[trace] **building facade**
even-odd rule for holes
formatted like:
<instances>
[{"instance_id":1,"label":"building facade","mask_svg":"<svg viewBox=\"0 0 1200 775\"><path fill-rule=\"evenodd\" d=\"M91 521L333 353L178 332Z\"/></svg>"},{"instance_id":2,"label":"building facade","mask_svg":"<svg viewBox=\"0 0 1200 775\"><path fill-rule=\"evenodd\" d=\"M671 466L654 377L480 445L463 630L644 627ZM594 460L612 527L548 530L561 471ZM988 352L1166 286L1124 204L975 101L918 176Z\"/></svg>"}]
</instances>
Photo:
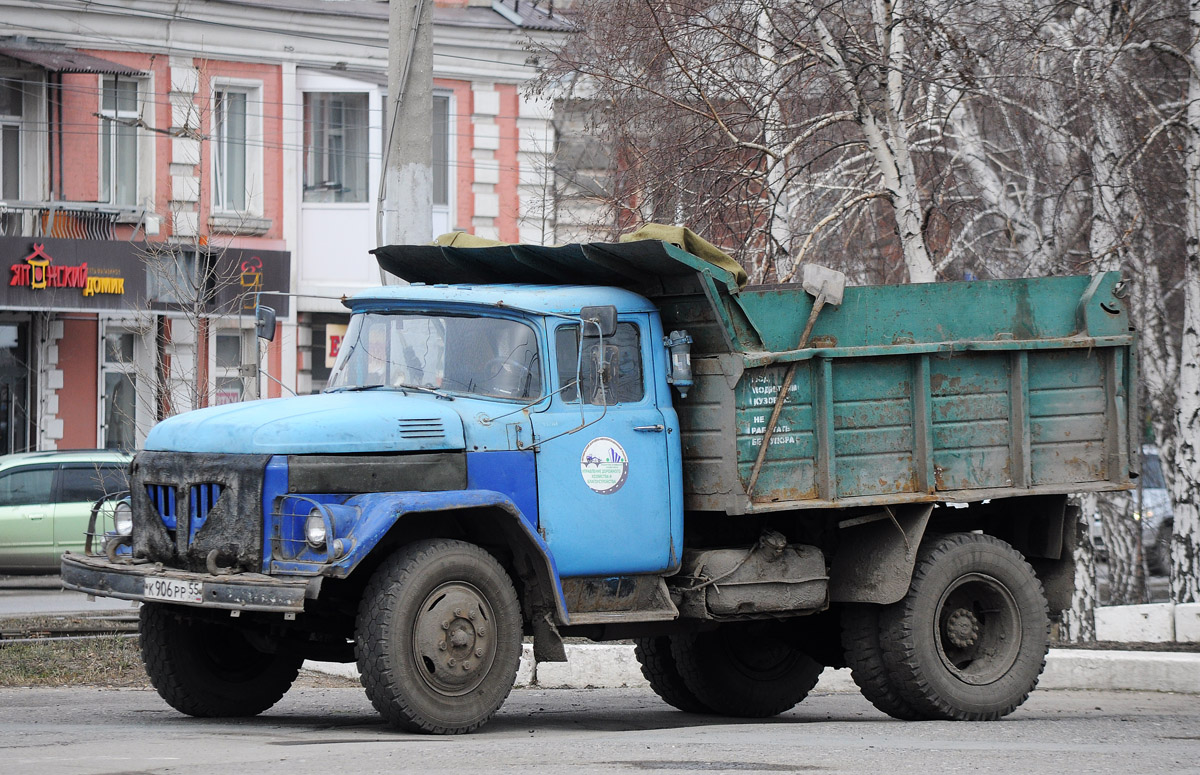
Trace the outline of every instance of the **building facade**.
<instances>
[{"instance_id":1,"label":"building facade","mask_svg":"<svg viewBox=\"0 0 1200 775\"><path fill-rule=\"evenodd\" d=\"M347 318L340 298L381 282L372 256L386 111L387 3L350 0L206 0L186 3L146 0L116 6L68 2L54 5L0 0L0 259L10 281L0 287L0 453L34 449L139 446L152 424L168 414L208 405L322 389ZM434 164L432 235L457 229L509 241L553 239L548 173L553 126L547 107L522 95L521 87L534 73L528 42L562 34L569 27L548 5L514 0L439 0L434 11L434 126L398 129L431 133ZM277 335L268 345L254 337L254 308L260 300L278 311Z\"/></svg>"}]
</instances>

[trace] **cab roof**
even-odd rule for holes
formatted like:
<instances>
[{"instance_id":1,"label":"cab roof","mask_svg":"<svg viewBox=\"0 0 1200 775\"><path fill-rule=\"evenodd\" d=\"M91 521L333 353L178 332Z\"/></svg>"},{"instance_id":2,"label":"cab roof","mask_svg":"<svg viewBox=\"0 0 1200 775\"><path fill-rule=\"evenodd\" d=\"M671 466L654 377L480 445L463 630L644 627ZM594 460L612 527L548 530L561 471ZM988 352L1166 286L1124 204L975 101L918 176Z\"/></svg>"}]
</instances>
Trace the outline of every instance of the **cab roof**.
<instances>
[{"instance_id":1,"label":"cab roof","mask_svg":"<svg viewBox=\"0 0 1200 775\"><path fill-rule=\"evenodd\" d=\"M387 307L397 303L417 304L428 303L432 308L450 304L508 308L525 311L577 315L583 306L615 305L620 313L652 312L655 308L652 303L638 294L618 288L592 286L566 285L490 284L485 285L463 284L433 284L416 283L406 286L388 286L370 289L355 295L347 303L355 312Z\"/></svg>"}]
</instances>

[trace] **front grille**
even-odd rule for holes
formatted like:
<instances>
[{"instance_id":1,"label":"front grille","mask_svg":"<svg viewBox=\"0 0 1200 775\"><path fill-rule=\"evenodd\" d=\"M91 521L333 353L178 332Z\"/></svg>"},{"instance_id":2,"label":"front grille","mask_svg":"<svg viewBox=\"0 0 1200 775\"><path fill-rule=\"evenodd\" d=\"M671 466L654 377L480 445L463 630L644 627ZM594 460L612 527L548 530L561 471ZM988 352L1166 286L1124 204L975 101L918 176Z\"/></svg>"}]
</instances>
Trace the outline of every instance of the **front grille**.
<instances>
[{"instance_id":1,"label":"front grille","mask_svg":"<svg viewBox=\"0 0 1200 775\"><path fill-rule=\"evenodd\" d=\"M407 439L433 439L442 438L445 433L442 420L437 418L429 419L403 419L399 420L400 437Z\"/></svg>"},{"instance_id":2,"label":"front grille","mask_svg":"<svg viewBox=\"0 0 1200 775\"><path fill-rule=\"evenodd\" d=\"M133 467L134 555L172 567L201 571L207 569L210 554L219 567L255 571L261 570L263 543L263 480L268 456L153 452L138 454Z\"/></svg>"},{"instance_id":3,"label":"front grille","mask_svg":"<svg viewBox=\"0 0 1200 775\"><path fill-rule=\"evenodd\" d=\"M194 540L196 532L205 525L209 516L219 499L222 491L222 486L217 483L194 484L190 489L190 541Z\"/></svg>"},{"instance_id":4,"label":"front grille","mask_svg":"<svg viewBox=\"0 0 1200 775\"><path fill-rule=\"evenodd\" d=\"M163 523L169 531L177 530L176 499L176 490L171 486L151 484L146 486L146 491L151 502Z\"/></svg>"}]
</instances>

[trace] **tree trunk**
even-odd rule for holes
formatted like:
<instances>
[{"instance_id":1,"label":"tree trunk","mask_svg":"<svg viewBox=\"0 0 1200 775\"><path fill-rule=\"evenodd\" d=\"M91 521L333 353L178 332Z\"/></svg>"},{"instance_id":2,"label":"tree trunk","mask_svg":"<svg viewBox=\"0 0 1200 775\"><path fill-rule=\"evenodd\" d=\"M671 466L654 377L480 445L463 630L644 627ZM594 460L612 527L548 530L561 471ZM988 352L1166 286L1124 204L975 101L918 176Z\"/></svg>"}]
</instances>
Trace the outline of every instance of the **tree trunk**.
<instances>
[{"instance_id":1,"label":"tree trunk","mask_svg":"<svg viewBox=\"0 0 1200 775\"><path fill-rule=\"evenodd\" d=\"M1194 39L1189 54L1190 73L1187 100L1187 127L1186 182L1187 187L1184 316L1181 340L1180 374L1176 415L1176 444L1174 464L1173 500L1175 517L1171 556L1171 598L1178 603L1200 602L1200 360L1197 356L1200 351L1200 44ZM1192 30L1200 29L1200 0L1190 0L1189 16Z\"/></svg>"},{"instance_id":2,"label":"tree trunk","mask_svg":"<svg viewBox=\"0 0 1200 775\"><path fill-rule=\"evenodd\" d=\"M774 41L775 31L768 9L759 11L757 29L757 51L761 82L769 87L764 124L764 144L770 152L766 159L767 168L766 175L768 201L770 244L766 247L765 264L774 268L776 277L782 277L792 271L790 255L792 249L790 208L787 187L788 154L786 148L789 139L785 127L785 120L778 96L783 91L779 82L779 69L776 61L778 54Z\"/></svg>"},{"instance_id":3,"label":"tree trunk","mask_svg":"<svg viewBox=\"0 0 1200 775\"><path fill-rule=\"evenodd\" d=\"M1092 642L1096 639L1094 615L1096 604L1096 568L1095 553L1090 534L1091 511L1073 505L1068 507L1068 516L1075 515L1076 539L1073 552L1074 572L1074 589L1070 607L1062 612L1059 640L1065 643L1083 643Z\"/></svg>"},{"instance_id":4,"label":"tree trunk","mask_svg":"<svg viewBox=\"0 0 1200 775\"><path fill-rule=\"evenodd\" d=\"M1131 171L1125 159L1134 139L1127 136L1127 128L1110 104L1096 104L1092 112L1094 136L1090 151L1092 224L1089 245L1094 272L1121 270L1129 272L1134 264L1132 242L1142 220ZM1108 557L1108 594L1104 602L1111 605L1136 604L1146 601L1145 578L1140 549L1140 523L1133 519L1133 503L1128 491L1102 494L1096 501ZM1138 423L1141 418L1129 418L1130 422ZM1135 448L1130 454L1141 454ZM1085 504L1093 498L1084 498Z\"/></svg>"}]
</instances>

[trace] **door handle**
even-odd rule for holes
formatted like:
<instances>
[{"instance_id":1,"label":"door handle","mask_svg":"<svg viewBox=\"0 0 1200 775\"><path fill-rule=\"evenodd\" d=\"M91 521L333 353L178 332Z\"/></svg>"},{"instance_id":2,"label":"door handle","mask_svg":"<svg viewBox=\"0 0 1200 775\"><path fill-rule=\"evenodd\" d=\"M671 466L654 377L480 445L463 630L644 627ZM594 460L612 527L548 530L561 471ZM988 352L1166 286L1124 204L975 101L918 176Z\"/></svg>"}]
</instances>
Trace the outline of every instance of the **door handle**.
<instances>
[{"instance_id":1,"label":"door handle","mask_svg":"<svg viewBox=\"0 0 1200 775\"><path fill-rule=\"evenodd\" d=\"M654 424L656 425L635 426L632 430L640 432L663 432L666 427L662 424Z\"/></svg>"},{"instance_id":2,"label":"door handle","mask_svg":"<svg viewBox=\"0 0 1200 775\"><path fill-rule=\"evenodd\" d=\"M35 521L44 519L46 515L40 512L30 512L25 515L32 521Z\"/></svg>"}]
</instances>

